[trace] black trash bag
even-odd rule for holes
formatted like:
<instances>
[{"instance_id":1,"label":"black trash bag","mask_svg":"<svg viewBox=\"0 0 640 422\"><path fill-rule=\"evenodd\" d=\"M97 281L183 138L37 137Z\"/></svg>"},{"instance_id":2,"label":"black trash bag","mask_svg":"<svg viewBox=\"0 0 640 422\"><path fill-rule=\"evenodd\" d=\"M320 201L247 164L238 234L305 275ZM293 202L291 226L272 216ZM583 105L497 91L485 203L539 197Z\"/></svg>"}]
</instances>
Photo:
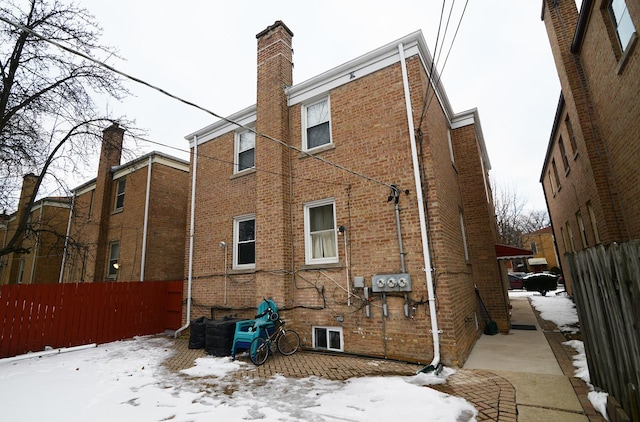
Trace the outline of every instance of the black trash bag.
<instances>
[{"instance_id":1,"label":"black trash bag","mask_svg":"<svg viewBox=\"0 0 640 422\"><path fill-rule=\"evenodd\" d=\"M190 327L190 334L188 348L191 349L203 349L205 346L205 330L206 324L208 320L206 317L201 317L191 322Z\"/></svg>"},{"instance_id":2,"label":"black trash bag","mask_svg":"<svg viewBox=\"0 0 640 422\"><path fill-rule=\"evenodd\" d=\"M221 321L209 321L206 326L205 331L205 350L207 354L219 357L230 356L235 332L236 320L225 320Z\"/></svg>"}]
</instances>

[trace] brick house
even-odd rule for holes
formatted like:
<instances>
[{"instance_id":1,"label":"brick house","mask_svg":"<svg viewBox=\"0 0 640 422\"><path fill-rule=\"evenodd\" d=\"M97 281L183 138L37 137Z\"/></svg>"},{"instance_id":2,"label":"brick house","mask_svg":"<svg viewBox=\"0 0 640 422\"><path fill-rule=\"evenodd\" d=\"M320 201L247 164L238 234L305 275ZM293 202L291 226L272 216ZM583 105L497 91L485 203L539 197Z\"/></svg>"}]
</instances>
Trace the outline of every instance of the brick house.
<instances>
[{"instance_id":1,"label":"brick house","mask_svg":"<svg viewBox=\"0 0 640 422\"><path fill-rule=\"evenodd\" d=\"M579 13L573 0L545 1L543 2L542 17L548 34L562 89L553 125L540 180L544 190L562 267L569 268L564 254L608 243L640 238L640 173L637 166L640 160L640 61L637 30L640 26L640 3L627 0L583 1ZM565 273L568 291L571 284L570 274Z\"/></svg>"},{"instance_id":2,"label":"brick house","mask_svg":"<svg viewBox=\"0 0 640 422\"><path fill-rule=\"evenodd\" d=\"M554 238L551 226L550 226L522 235L523 244L533 251L533 257L528 259L529 268L534 272L540 272L550 270L555 267L559 269L559 263L557 258Z\"/></svg>"},{"instance_id":3,"label":"brick house","mask_svg":"<svg viewBox=\"0 0 640 422\"><path fill-rule=\"evenodd\" d=\"M446 364L463 364L483 327L474 288L477 284L491 315L504 333L509 328L508 297L495 250L497 234L488 174L490 167L477 109L454 114L442 86L428 79L432 59L420 30L299 84L292 84L292 32L279 20L257 35L257 104L186 136L191 145L192 201L187 271L184 292L191 292L184 320L202 315L252 317L262 298L272 298L291 325L299 332L304 347L428 362L439 357Z\"/></svg>"},{"instance_id":4,"label":"brick house","mask_svg":"<svg viewBox=\"0 0 640 422\"><path fill-rule=\"evenodd\" d=\"M104 130L101 154L96 177L73 190L73 203L71 221L69 225L67 252L64 263L63 282L182 280L184 272L184 256L185 226L188 197L189 167L188 162L157 152L153 152L120 165L124 130L115 124Z\"/></svg>"},{"instance_id":5,"label":"brick house","mask_svg":"<svg viewBox=\"0 0 640 422\"><path fill-rule=\"evenodd\" d=\"M0 221L0 243L4 248L14 235L25 212L29 212L27 232L19 238L19 246L28 250L28 253L14 252L0 257L0 285L7 284L32 284L57 283L64 249L64 235L68 222L71 200L67 197L48 197L35 201L28 210L29 203L37 181L37 176L32 174L24 175L22 188L17 211L9 215L3 215Z\"/></svg>"}]
</instances>

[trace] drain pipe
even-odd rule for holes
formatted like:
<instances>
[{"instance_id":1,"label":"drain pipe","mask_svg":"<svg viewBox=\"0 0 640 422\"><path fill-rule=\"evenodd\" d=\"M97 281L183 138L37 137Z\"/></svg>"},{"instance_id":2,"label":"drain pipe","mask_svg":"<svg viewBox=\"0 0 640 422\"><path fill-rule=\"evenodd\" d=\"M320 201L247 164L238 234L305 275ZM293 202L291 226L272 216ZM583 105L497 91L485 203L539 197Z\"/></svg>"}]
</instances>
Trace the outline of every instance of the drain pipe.
<instances>
[{"instance_id":1,"label":"drain pipe","mask_svg":"<svg viewBox=\"0 0 640 422\"><path fill-rule=\"evenodd\" d=\"M430 253L425 214L422 185L420 175L417 150L413 120L407 68L404 52L404 47L401 42L398 46L403 80L406 108L409 130L415 184L416 188L418 209L423 250L424 270L426 275L431 325L431 331L433 338L433 358L432 363L419 372L429 372L434 370L440 362L440 346L438 325L437 320L435 299L431 265Z\"/></svg>"},{"instance_id":2,"label":"drain pipe","mask_svg":"<svg viewBox=\"0 0 640 422\"><path fill-rule=\"evenodd\" d=\"M195 201L196 184L198 149L197 140L197 136L194 135L193 140L194 144L193 161L193 170L192 177L191 198L190 222L189 245L188 277L187 309L186 324L174 333L174 338L177 338L180 333L190 326L191 311L192 280L193 266L194 231Z\"/></svg>"},{"instance_id":3,"label":"drain pipe","mask_svg":"<svg viewBox=\"0 0 640 422\"><path fill-rule=\"evenodd\" d=\"M143 228L143 234L142 245L140 277L140 281L145 281L146 252L147 243L148 221L149 213L150 193L152 166L152 154L148 158L148 163L147 182L146 187L145 206Z\"/></svg>"},{"instance_id":4,"label":"drain pipe","mask_svg":"<svg viewBox=\"0 0 640 422\"><path fill-rule=\"evenodd\" d=\"M64 244L63 250L63 254L62 258L61 267L59 275L58 283L63 283L64 269L65 269L67 252L69 240L71 225L75 203L76 197L76 193L74 190L71 203L67 228Z\"/></svg>"}]
</instances>

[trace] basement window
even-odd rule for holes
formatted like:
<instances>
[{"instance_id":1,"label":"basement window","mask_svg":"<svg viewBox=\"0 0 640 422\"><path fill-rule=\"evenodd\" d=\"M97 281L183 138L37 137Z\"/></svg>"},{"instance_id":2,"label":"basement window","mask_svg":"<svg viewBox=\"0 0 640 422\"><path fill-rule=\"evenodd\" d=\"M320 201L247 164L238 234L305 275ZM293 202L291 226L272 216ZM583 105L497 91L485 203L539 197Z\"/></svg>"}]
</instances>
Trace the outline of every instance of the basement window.
<instances>
[{"instance_id":1,"label":"basement window","mask_svg":"<svg viewBox=\"0 0 640 422\"><path fill-rule=\"evenodd\" d=\"M313 347L317 349L335 351L344 352L343 343L343 332L341 327L331 327L313 326Z\"/></svg>"}]
</instances>

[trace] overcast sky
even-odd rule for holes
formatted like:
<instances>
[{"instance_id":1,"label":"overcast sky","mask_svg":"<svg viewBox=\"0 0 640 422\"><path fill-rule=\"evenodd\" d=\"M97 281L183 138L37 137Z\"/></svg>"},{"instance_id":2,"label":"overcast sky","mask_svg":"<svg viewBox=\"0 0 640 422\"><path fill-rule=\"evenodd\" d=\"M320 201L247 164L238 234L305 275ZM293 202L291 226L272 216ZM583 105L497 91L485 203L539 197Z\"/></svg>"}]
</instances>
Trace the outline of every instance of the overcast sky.
<instances>
[{"instance_id":1,"label":"overcast sky","mask_svg":"<svg viewBox=\"0 0 640 422\"><path fill-rule=\"evenodd\" d=\"M80 0L79 4L91 12L104 29L102 43L116 48L123 60L108 59L110 65L221 115L226 116L254 104L256 96L256 34L280 19L294 32L294 85L299 83L417 30L422 30L432 55L436 56L446 92L455 113L478 107L492 169L491 176L498 184L517 190L530 209L544 209L545 205L539 178L560 91L560 87L541 13L542 0L499 1L493 0L469 1L458 33L443 72L443 66L464 6L464 0L456 1L443 45L444 22L436 51L436 39L442 3L434 0L356 1L327 1L320 3L293 1L221 1L109 0ZM129 83L134 96L120 103L110 99L99 104L102 110L135 119L137 126L148 131L148 139L184 150L180 151L150 144L141 146L140 153L159 150L188 160L186 135L212 123L215 118L143 86ZM453 1L446 0L445 20Z\"/></svg>"}]
</instances>

